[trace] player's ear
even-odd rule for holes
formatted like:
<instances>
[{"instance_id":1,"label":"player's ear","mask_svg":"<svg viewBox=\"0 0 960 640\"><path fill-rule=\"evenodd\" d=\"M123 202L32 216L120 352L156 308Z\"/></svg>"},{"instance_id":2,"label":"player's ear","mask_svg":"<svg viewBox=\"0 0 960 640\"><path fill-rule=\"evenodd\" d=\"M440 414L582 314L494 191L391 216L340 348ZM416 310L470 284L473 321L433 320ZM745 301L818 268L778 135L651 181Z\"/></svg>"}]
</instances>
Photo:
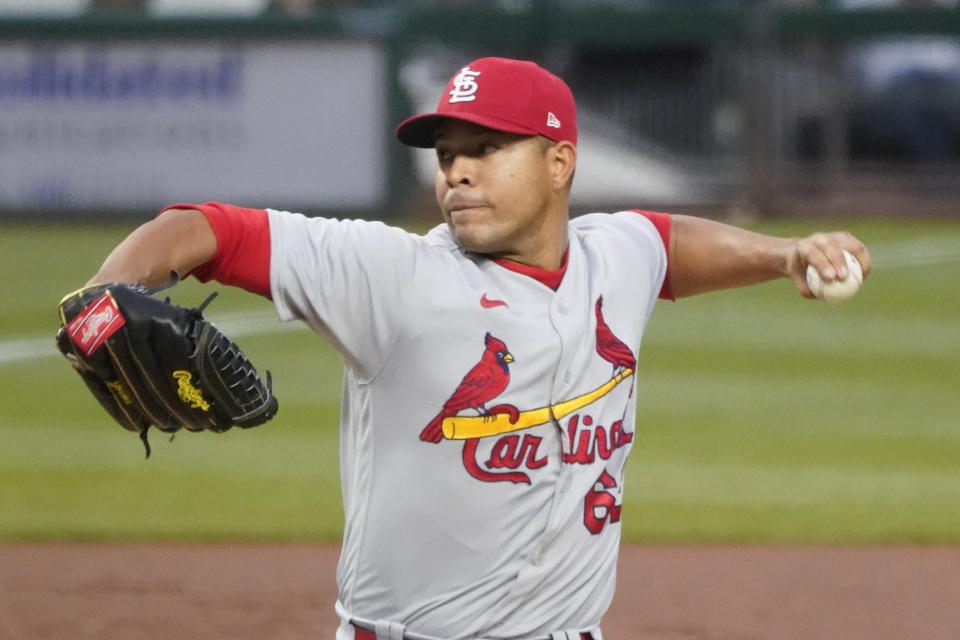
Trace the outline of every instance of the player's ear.
<instances>
[{"instance_id":1,"label":"player's ear","mask_svg":"<svg viewBox=\"0 0 960 640\"><path fill-rule=\"evenodd\" d=\"M550 163L550 169L553 189L558 190L568 188L574 172L576 163L576 148L568 141L562 141L555 144L546 152Z\"/></svg>"}]
</instances>

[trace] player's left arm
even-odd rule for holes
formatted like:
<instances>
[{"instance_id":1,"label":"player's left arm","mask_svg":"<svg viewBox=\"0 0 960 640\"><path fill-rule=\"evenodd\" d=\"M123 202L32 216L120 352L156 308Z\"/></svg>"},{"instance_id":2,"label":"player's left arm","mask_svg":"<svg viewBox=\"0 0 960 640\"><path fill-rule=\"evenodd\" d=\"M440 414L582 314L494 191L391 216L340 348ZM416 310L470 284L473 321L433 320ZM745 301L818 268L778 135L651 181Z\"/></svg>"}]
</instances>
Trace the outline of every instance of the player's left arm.
<instances>
[{"instance_id":1,"label":"player's left arm","mask_svg":"<svg viewBox=\"0 0 960 640\"><path fill-rule=\"evenodd\" d=\"M676 298L728 288L750 285L782 277L790 278L801 295L806 298L814 297L806 283L805 272L808 265L813 265L826 280L843 279L849 274L842 250L848 250L860 263L865 277L869 274L871 266L869 254L862 242L846 231L818 233L802 238L783 238L765 235L707 219L681 215L671 215L669 266L670 289Z\"/></svg>"}]
</instances>

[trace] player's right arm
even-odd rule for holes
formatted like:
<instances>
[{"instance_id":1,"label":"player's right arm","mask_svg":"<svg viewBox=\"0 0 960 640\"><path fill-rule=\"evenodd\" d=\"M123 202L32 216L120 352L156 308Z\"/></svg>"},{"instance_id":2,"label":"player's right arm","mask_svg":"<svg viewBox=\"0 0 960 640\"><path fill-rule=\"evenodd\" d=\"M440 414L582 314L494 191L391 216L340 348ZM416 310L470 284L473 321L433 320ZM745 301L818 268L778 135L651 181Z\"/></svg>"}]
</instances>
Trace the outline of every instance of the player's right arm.
<instances>
[{"instance_id":1,"label":"player's right arm","mask_svg":"<svg viewBox=\"0 0 960 640\"><path fill-rule=\"evenodd\" d=\"M217 238L206 216L200 210L184 208L169 209L161 215L137 228L111 252L95 275L88 281L87 285L112 282L138 283L150 286L159 286L169 279L171 270L175 270L183 276L211 260L217 251Z\"/></svg>"},{"instance_id":2,"label":"player's right arm","mask_svg":"<svg viewBox=\"0 0 960 640\"><path fill-rule=\"evenodd\" d=\"M783 238L766 235L707 219L680 215L671 215L671 224L669 256L670 289L677 298L723 289L751 285L781 277L791 278L802 297L814 297L805 280L806 266L811 265L827 279L846 278L847 270L843 250L849 251L861 263L864 278L869 274L871 265L868 251L862 242L847 232L818 233L802 238Z\"/></svg>"}]
</instances>

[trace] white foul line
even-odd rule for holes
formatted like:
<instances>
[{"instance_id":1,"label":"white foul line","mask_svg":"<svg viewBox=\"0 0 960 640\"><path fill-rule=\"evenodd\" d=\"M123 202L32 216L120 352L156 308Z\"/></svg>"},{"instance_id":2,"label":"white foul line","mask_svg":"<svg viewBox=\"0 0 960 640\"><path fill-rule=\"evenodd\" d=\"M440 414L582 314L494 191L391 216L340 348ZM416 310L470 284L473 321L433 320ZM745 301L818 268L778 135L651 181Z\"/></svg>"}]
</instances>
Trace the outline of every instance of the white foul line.
<instances>
[{"instance_id":1,"label":"white foul line","mask_svg":"<svg viewBox=\"0 0 960 640\"><path fill-rule=\"evenodd\" d=\"M874 243L869 247L873 255L873 269L886 269L956 262L960 261L960 245L954 239L922 238L889 243ZM220 330L232 338L290 331L307 330L306 326L298 322L280 323L272 312L235 312L210 318ZM59 354L54 342L54 335L42 337L26 337L0 341L0 366L20 361Z\"/></svg>"},{"instance_id":2,"label":"white foul line","mask_svg":"<svg viewBox=\"0 0 960 640\"><path fill-rule=\"evenodd\" d=\"M281 323L271 311L269 314L244 312L218 315L208 317L223 333L232 338L238 338L246 336L293 331L307 330L306 326L300 322ZM61 355L55 344L55 338L53 334L43 337L32 337L0 341L0 366L21 361Z\"/></svg>"}]
</instances>

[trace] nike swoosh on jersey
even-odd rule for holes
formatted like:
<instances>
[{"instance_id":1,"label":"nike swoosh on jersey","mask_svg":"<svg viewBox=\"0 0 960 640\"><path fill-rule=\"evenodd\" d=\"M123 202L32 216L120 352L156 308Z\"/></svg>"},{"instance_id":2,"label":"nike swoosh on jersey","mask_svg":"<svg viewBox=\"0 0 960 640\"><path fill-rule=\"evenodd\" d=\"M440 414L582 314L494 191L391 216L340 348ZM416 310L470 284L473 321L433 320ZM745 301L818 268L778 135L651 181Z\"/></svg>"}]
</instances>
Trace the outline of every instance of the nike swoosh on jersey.
<instances>
[{"instance_id":1,"label":"nike swoosh on jersey","mask_svg":"<svg viewBox=\"0 0 960 640\"><path fill-rule=\"evenodd\" d=\"M485 293L481 296L480 302L481 306L485 308L493 308L499 306L508 306L506 302L501 300L495 299L489 299Z\"/></svg>"}]
</instances>

